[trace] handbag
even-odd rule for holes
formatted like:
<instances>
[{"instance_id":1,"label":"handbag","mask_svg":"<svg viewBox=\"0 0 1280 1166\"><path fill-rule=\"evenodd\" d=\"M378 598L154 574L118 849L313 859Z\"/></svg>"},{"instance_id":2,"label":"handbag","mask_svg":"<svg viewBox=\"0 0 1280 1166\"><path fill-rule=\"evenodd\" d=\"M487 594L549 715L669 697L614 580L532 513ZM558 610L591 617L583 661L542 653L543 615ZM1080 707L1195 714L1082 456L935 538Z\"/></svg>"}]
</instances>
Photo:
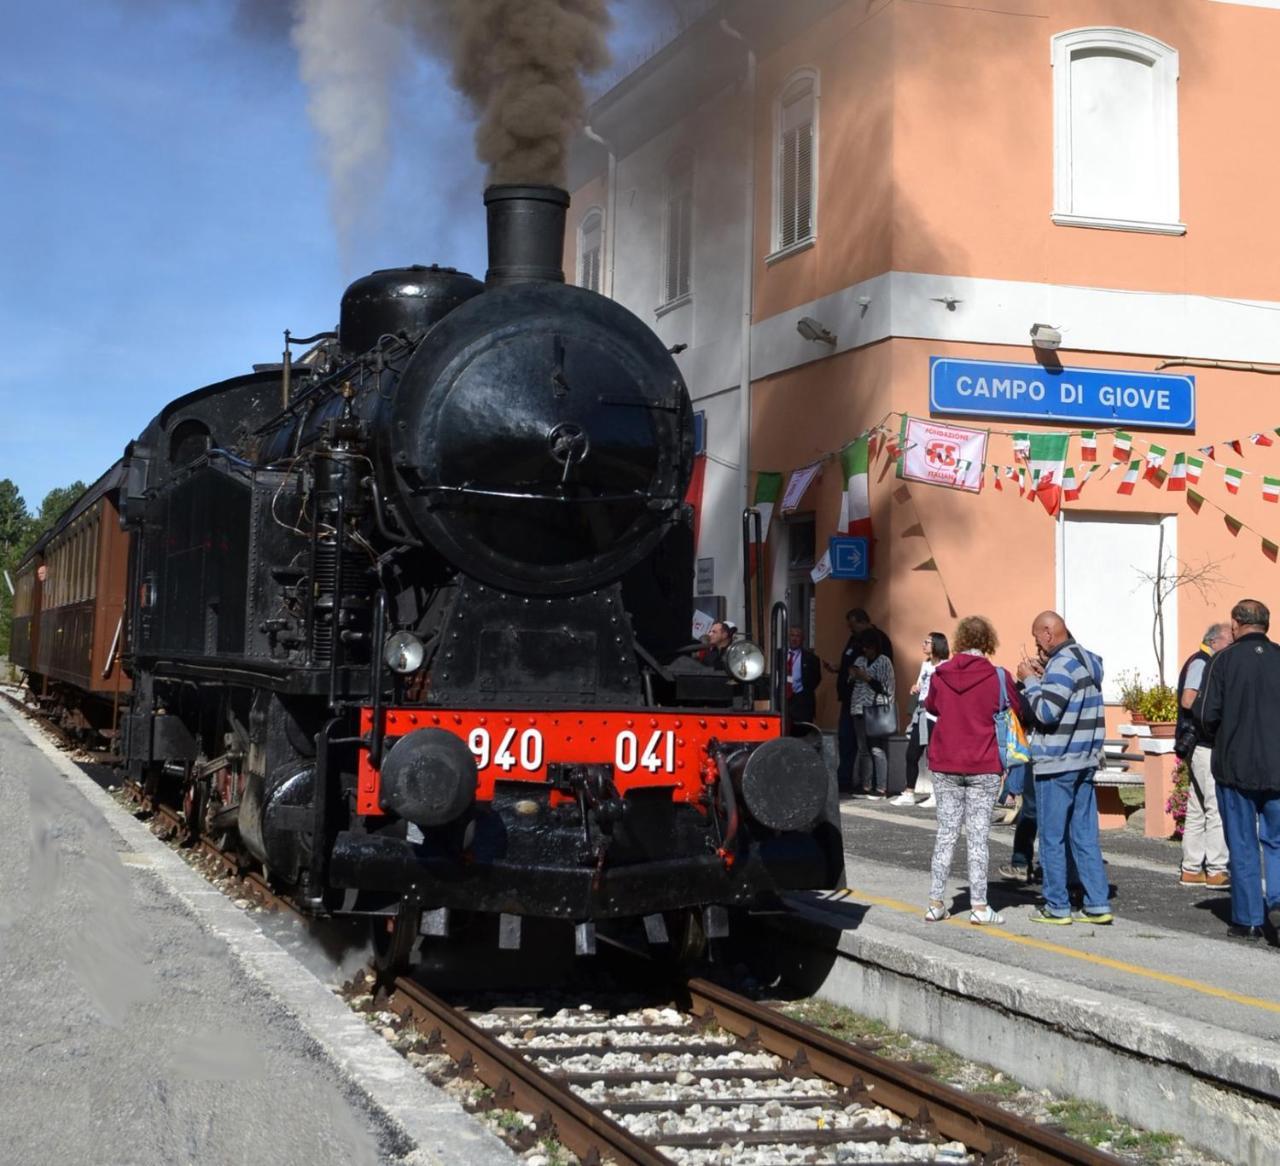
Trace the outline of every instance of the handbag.
<instances>
[{"instance_id":1,"label":"handbag","mask_svg":"<svg viewBox=\"0 0 1280 1166\"><path fill-rule=\"evenodd\" d=\"M1006 686L1006 672L997 666L996 671L999 688L999 706L993 717L998 751L1003 768L1007 770L1031 763L1031 754L1025 732L1016 712L1009 704Z\"/></svg>"},{"instance_id":2,"label":"handbag","mask_svg":"<svg viewBox=\"0 0 1280 1166\"><path fill-rule=\"evenodd\" d=\"M863 710L865 731L868 738L881 738L895 735L898 730L897 712L896 703L889 697L876 696L872 704L864 706Z\"/></svg>"}]
</instances>

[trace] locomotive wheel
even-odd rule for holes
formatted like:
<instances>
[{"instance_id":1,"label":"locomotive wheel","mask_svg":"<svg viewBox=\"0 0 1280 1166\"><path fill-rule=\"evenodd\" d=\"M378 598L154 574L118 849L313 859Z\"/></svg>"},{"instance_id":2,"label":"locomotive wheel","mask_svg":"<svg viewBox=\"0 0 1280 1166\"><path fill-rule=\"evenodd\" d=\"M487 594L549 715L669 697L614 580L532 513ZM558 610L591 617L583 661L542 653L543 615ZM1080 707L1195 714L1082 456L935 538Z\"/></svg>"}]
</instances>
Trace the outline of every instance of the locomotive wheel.
<instances>
[{"instance_id":1,"label":"locomotive wheel","mask_svg":"<svg viewBox=\"0 0 1280 1166\"><path fill-rule=\"evenodd\" d=\"M695 908L666 913L665 920L670 940L669 958L676 967L683 967L696 963L707 954L707 942L700 911Z\"/></svg>"},{"instance_id":2,"label":"locomotive wheel","mask_svg":"<svg viewBox=\"0 0 1280 1166\"><path fill-rule=\"evenodd\" d=\"M372 922L372 943L374 955L374 965L381 982L388 983L407 968L414 944L418 937L422 910L401 906L396 915L375 917Z\"/></svg>"}]
</instances>

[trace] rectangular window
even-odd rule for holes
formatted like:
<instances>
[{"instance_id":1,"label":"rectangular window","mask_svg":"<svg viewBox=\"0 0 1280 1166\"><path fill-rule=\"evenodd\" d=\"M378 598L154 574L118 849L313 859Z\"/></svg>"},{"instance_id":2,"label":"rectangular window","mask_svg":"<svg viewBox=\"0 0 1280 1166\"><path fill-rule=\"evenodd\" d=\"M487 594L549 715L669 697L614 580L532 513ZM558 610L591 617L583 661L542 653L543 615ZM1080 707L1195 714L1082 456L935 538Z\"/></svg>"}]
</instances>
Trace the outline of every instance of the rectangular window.
<instances>
[{"instance_id":1,"label":"rectangular window","mask_svg":"<svg viewBox=\"0 0 1280 1166\"><path fill-rule=\"evenodd\" d=\"M580 230L579 243L579 285L587 290L600 293L602 288L603 216L598 210L589 212L584 219Z\"/></svg>"},{"instance_id":2,"label":"rectangular window","mask_svg":"<svg viewBox=\"0 0 1280 1166\"><path fill-rule=\"evenodd\" d=\"M781 250L811 238L813 234L813 187L815 120L814 115L815 108L812 81L807 79L791 87L783 101L780 113L778 173L778 228L777 249Z\"/></svg>"},{"instance_id":3,"label":"rectangular window","mask_svg":"<svg viewBox=\"0 0 1280 1166\"><path fill-rule=\"evenodd\" d=\"M666 248L664 270L663 303L669 304L689 295L691 290L691 260L693 205L692 168L688 157L681 157L669 169L665 218Z\"/></svg>"}]
</instances>

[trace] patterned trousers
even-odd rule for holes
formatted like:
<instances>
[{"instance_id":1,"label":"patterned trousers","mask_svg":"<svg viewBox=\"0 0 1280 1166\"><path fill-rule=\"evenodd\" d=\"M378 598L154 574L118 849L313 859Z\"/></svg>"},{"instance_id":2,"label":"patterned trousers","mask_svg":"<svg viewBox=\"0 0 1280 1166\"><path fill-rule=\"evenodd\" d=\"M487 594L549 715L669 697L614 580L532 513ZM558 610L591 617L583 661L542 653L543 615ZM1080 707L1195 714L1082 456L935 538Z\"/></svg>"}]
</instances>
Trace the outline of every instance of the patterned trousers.
<instances>
[{"instance_id":1,"label":"patterned trousers","mask_svg":"<svg viewBox=\"0 0 1280 1166\"><path fill-rule=\"evenodd\" d=\"M962 824L965 829L971 904L986 903L989 859L988 842L993 808L1001 783L1001 774L961 775L933 772L938 829L931 866L931 899L942 902L955 848Z\"/></svg>"}]
</instances>

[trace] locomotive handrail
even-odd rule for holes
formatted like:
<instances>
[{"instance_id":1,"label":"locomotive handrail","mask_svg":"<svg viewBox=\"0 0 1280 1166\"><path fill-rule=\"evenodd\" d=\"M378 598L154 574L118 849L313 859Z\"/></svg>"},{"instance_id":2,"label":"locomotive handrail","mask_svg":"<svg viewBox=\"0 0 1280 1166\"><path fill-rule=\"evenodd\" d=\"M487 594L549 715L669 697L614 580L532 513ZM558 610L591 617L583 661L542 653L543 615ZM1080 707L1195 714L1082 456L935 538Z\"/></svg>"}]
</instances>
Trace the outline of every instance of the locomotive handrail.
<instances>
[{"instance_id":1,"label":"locomotive handrail","mask_svg":"<svg viewBox=\"0 0 1280 1166\"><path fill-rule=\"evenodd\" d=\"M471 487L428 484L413 488L413 493L418 495L434 493L459 495L471 497L485 497L526 500L564 502L578 504L597 504L643 500L653 507L667 509L674 508L679 502L678 497L656 497L644 491L632 491L627 493L585 496L576 496L559 493L553 494L482 489Z\"/></svg>"},{"instance_id":2,"label":"locomotive handrail","mask_svg":"<svg viewBox=\"0 0 1280 1166\"><path fill-rule=\"evenodd\" d=\"M789 616L785 602L779 601L773 605L771 613L772 690L771 695L774 709L786 720L790 689L788 681L786 666L788 652Z\"/></svg>"},{"instance_id":3,"label":"locomotive handrail","mask_svg":"<svg viewBox=\"0 0 1280 1166\"><path fill-rule=\"evenodd\" d=\"M761 513L753 507L743 509L742 518L743 550L742 557L744 592L743 596L746 639L755 640L754 632L757 625L762 640L764 631L764 598L762 581L757 585L757 619L753 621L751 598L752 559L751 548L762 546ZM756 553L757 569L763 574L763 565L759 562L761 555Z\"/></svg>"}]
</instances>

